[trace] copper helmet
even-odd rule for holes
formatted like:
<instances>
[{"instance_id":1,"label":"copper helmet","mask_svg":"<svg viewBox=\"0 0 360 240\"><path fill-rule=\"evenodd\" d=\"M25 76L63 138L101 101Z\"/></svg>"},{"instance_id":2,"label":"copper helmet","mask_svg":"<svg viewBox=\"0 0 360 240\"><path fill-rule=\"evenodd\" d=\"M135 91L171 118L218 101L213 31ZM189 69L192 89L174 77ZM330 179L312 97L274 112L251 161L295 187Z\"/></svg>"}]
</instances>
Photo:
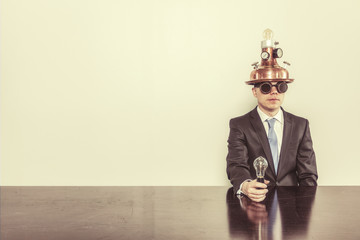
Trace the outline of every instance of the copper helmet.
<instances>
[{"instance_id":1,"label":"copper helmet","mask_svg":"<svg viewBox=\"0 0 360 240\"><path fill-rule=\"evenodd\" d=\"M290 83L295 80L289 78L289 73L286 69L286 65L291 65L287 62L283 62L285 67L279 66L276 59L282 57L283 53L282 49L277 47L278 43L272 39L273 33L271 29L266 29L263 34L264 39L261 43L262 52L261 53L261 62L260 67L258 62L251 65L255 68L250 75L250 80L245 83L249 85L253 85L257 83L270 81L275 82L284 81Z\"/></svg>"}]
</instances>

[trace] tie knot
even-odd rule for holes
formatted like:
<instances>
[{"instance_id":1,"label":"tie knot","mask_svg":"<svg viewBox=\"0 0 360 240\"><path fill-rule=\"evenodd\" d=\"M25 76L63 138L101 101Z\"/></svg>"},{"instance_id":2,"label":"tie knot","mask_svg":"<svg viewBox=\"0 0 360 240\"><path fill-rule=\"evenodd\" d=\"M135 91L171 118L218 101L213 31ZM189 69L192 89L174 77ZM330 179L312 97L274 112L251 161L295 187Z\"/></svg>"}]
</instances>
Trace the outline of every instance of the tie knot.
<instances>
[{"instance_id":1,"label":"tie knot","mask_svg":"<svg viewBox=\"0 0 360 240\"><path fill-rule=\"evenodd\" d=\"M274 118L269 119L265 120L268 122L269 128L273 128L276 121L276 119Z\"/></svg>"}]
</instances>

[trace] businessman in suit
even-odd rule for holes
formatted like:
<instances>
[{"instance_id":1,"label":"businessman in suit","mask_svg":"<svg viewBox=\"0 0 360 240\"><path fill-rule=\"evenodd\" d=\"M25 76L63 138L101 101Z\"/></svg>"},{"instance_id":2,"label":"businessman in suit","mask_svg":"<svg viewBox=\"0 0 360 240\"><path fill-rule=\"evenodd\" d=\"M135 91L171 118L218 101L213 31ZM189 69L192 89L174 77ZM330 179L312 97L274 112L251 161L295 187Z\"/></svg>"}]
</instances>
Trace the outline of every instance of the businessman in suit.
<instances>
[{"instance_id":1,"label":"businessman in suit","mask_svg":"<svg viewBox=\"0 0 360 240\"><path fill-rule=\"evenodd\" d=\"M316 163L315 154L313 149L308 120L294 115L287 112L281 107L287 87L287 81L277 81L256 82L252 88L252 92L258 103L257 107L245 115L230 120L230 132L228 140L227 173L229 179L233 186L234 193L245 195L254 201L259 202L264 200L268 191L266 185L275 186L316 186L318 177ZM266 157L268 164L265 175L265 183L256 182L256 172L253 166L253 161L260 156ZM270 141L275 137L275 143Z\"/></svg>"}]
</instances>

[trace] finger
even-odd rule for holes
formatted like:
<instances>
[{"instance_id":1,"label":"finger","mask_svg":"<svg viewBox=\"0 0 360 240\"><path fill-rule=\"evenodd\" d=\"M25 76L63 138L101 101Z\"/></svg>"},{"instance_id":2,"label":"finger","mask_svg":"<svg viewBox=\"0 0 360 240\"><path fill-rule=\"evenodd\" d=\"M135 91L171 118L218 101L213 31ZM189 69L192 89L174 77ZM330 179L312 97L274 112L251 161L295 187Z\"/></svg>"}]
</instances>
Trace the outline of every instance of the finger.
<instances>
[{"instance_id":1,"label":"finger","mask_svg":"<svg viewBox=\"0 0 360 240\"><path fill-rule=\"evenodd\" d=\"M262 188L263 189L267 188L267 185L263 183L257 182L255 184L254 182L254 187L258 188Z\"/></svg>"},{"instance_id":2,"label":"finger","mask_svg":"<svg viewBox=\"0 0 360 240\"><path fill-rule=\"evenodd\" d=\"M252 198L250 199L256 202L261 202L267 197L265 196L264 196L260 198Z\"/></svg>"},{"instance_id":3,"label":"finger","mask_svg":"<svg viewBox=\"0 0 360 240\"><path fill-rule=\"evenodd\" d=\"M263 201L266 197L265 193L264 195L259 196L257 199L259 202Z\"/></svg>"},{"instance_id":4,"label":"finger","mask_svg":"<svg viewBox=\"0 0 360 240\"><path fill-rule=\"evenodd\" d=\"M255 181L253 181L249 183L249 187L256 188L267 188L267 185L263 183L258 182L254 180Z\"/></svg>"},{"instance_id":5,"label":"finger","mask_svg":"<svg viewBox=\"0 0 360 240\"><path fill-rule=\"evenodd\" d=\"M249 198L252 199L260 199L265 198L266 195L264 194L249 194Z\"/></svg>"},{"instance_id":6,"label":"finger","mask_svg":"<svg viewBox=\"0 0 360 240\"><path fill-rule=\"evenodd\" d=\"M263 198L265 195L266 197L266 195L268 191L267 189L253 189L255 188L251 189L250 190L248 193L248 197L253 198L258 198L256 199Z\"/></svg>"},{"instance_id":7,"label":"finger","mask_svg":"<svg viewBox=\"0 0 360 240\"><path fill-rule=\"evenodd\" d=\"M269 180L265 180L265 183L266 185L270 183L270 181Z\"/></svg>"},{"instance_id":8,"label":"finger","mask_svg":"<svg viewBox=\"0 0 360 240\"><path fill-rule=\"evenodd\" d=\"M262 189L254 188L250 188L248 191L249 194L262 195L266 194L268 191L268 189Z\"/></svg>"}]
</instances>

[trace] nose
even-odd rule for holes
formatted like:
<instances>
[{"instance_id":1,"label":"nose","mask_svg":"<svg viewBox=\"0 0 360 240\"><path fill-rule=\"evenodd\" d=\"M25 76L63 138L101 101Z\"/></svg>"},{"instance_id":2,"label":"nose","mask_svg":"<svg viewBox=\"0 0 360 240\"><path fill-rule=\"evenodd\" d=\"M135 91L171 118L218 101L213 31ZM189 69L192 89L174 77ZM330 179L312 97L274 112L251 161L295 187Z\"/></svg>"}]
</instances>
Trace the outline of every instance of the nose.
<instances>
[{"instance_id":1,"label":"nose","mask_svg":"<svg viewBox=\"0 0 360 240\"><path fill-rule=\"evenodd\" d=\"M271 94L278 94L278 93L277 89L275 85L272 85L271 92Z\"/></svg>"}]
</instances>

